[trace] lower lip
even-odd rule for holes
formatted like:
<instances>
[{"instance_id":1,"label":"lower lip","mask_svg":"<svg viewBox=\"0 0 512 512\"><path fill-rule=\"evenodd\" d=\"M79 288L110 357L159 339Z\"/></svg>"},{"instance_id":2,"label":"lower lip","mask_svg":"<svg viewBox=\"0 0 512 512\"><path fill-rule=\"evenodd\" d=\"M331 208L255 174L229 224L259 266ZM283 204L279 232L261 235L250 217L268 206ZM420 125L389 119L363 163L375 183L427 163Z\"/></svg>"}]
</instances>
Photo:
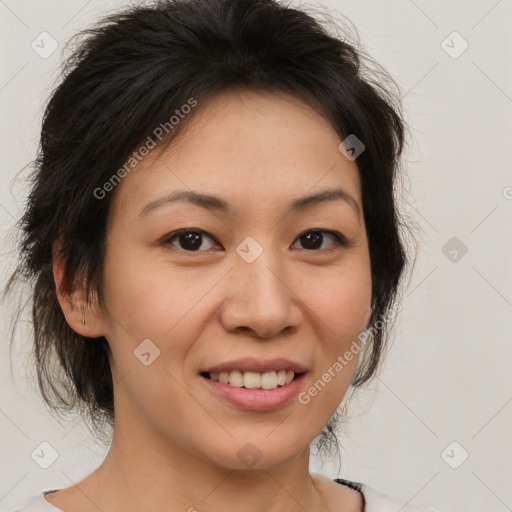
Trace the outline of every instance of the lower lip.
<instances>
[{"instance_id":1,"label":"lower lip","mask_svg":"<svg viewBox=\"0 0 512 512\"><path fill-rule=\"evenodd\" d=\"M215 394L220 396L228 402L236 406L241 409L249 411L273 411L281 408L285 406L299 394L302 383L306 373L303 373L289 383L271 390L239 388L226 384L201 376L200 377Z\"/></svg>"}]
</instances>

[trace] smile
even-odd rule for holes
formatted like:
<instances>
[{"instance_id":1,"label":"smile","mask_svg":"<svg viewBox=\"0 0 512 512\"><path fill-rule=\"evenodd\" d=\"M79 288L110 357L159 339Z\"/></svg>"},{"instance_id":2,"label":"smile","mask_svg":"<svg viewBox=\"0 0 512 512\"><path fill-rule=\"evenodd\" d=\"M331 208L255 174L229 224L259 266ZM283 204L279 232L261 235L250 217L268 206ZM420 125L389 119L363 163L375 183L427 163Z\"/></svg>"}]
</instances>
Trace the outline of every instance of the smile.
<instances>
[{"instance_id":1,"label":"smile","mask_svg":"<svg viewBox=\"0 0 512 512\"><path fill-rule=\"evenodd\" d=\"M276 384L275 387L264 389L261 385L262 376L266 373L276 373L275 382L267 384L273 386L281 371L276 372L266 372L263 374L256 373L256 376L249 375L249 385L256 386L258 378L260 381L258 387L252 387L238 386L228 383L221 382L219 372L219 380L213 380L208 373L201 373L200 378L205 385L209 393L217 400L232 407L245 411L258 412L270 412L279 410L293 403L305 385L304 383L307 372L293 375L291 381L289 373L284 385ZM235 376L234 382L239 384L242 377L245 379L247 375L255 372L225 372L229 378L232 373L238 373L242 376ZM263 377L264 385L266 379L274 379L273 375L272 377Z\"/></svg>"},{"instance_id":2,"label":"smile","mask_svg":"<svg viewBox=\"0 0 512 512\"><path fill-rule=\"evenodd\" d=\"M219 372L204 372L202 375L214 381L229 385L237 388L270 390L278 388L286 385L293 381L296 376L301 375L291 370L277 370L260 373L259 372L234 370L229 372L225 371Z\"/></svg>"}]
</instances>

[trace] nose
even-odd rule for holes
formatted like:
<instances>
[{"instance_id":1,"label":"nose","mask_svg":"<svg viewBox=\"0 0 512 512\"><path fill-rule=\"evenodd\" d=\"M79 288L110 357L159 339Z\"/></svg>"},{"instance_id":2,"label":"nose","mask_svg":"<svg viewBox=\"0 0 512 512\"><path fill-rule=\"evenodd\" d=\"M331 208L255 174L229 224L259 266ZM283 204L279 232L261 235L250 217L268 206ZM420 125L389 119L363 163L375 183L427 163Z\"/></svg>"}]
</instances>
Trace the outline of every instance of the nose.
<instances>
[{"instance_id":1,"label":"nose","mask_svg":"<svg viewBox=\"0 0 512 512\"><path fill-rule=\"evenodd\" d=\"M241 257L235 255L234 268L228 273L228 279L225 285L226 295L220 315L221 321L225 329L231 332L240 331L248 331L250 335L256 338L267 339L274 337L285 331L295 331L302 320L301 301L294 286L291 270L286 268L283 262L268 249L265 249L255 260L249 263Z\"/></svg>"}]
</instances>

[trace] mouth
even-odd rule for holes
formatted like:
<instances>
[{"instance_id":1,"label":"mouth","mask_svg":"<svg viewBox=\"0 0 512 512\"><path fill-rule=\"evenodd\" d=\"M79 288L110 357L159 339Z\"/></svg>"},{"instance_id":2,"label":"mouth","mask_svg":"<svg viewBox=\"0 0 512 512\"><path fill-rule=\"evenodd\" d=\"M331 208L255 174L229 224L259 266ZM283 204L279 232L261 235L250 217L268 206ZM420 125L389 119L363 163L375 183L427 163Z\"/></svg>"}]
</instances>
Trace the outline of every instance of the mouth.
<instances>
[{"instance_id":1,"label":"mouth","mask_svg":"<svg viewBox=\"0 0 512 512\"><path fill-rule=\"evenodd\" d=\"M285 386L295 380L299 379L305 372L300 372L292 370L287 370L282 369L264 372L246 371L237 370L214 372L201 372L200 375L205 378L215 382L219 382L237 388L241 388L255 390L273 390Z\"/></svg>"},{"instance_id":2,"label":"mouth","mask_svg":"<svg viewBox=\"0 0 512 512\"><path fill-rule=\"evenodd\" d=\"M263 359L253 358L243 358L219 364L201 369L198 376L206 386L207 391L223 402L242 410L256 412L267 412L276 411L290 405L304 386L309 368L297 362L284 358Z\"/></svg>"},{"instance_id":3,"label":"mouth","mask_svg":"<svg viewBox=\"0 0 512 512\"><path fill-rule=\"evenodd\" d=\"M208 392L223 402L242 410L256 412L267 412L276 411L285 407L292 403L304 386L309 369L300 363L284 358L266 359L245 358L219 364L208 368L203 368L198 375L205 385Z\"/></svg>"}]
</instances>

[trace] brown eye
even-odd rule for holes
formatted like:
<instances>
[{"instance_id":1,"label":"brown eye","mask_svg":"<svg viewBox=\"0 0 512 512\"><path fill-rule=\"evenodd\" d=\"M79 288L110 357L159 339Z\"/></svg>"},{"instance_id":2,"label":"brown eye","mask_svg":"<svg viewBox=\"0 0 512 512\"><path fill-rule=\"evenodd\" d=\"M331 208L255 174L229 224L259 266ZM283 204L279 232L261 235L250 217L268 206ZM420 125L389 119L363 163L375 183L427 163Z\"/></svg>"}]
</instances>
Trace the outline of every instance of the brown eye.
<instances>
[{"instance_id":1,"label":"brown eye","mask_svg":"<svg viewBox=\"0 0 512 512\"><path fill-rule=\"evenodd\" d=\"M168 244L188 252L201 252L200 247L203 251L213 248L216 242L207 234L203 231L199 230L189 230L183 229L174 233L165 240L165 244ZM206 238L207 239L214 243L207 243L206 249L203 245Z\"/></svg>"},{"instance_id":2,"label":"brown eye","mask_svg":"<svg viewBox=\"0 0 512 512\"><path fill-rule=\"evenodd\" d=\"M298 238L302 245L302 249L311 250L328 250L332 249L336 246L347 246L345 238L341 235L335 232L324 230L312 230L302 234ZM328 245L326 248L321 246L327 241ZM329 244L328 241L335 242Z\"/></svg>"}]
</instances>

